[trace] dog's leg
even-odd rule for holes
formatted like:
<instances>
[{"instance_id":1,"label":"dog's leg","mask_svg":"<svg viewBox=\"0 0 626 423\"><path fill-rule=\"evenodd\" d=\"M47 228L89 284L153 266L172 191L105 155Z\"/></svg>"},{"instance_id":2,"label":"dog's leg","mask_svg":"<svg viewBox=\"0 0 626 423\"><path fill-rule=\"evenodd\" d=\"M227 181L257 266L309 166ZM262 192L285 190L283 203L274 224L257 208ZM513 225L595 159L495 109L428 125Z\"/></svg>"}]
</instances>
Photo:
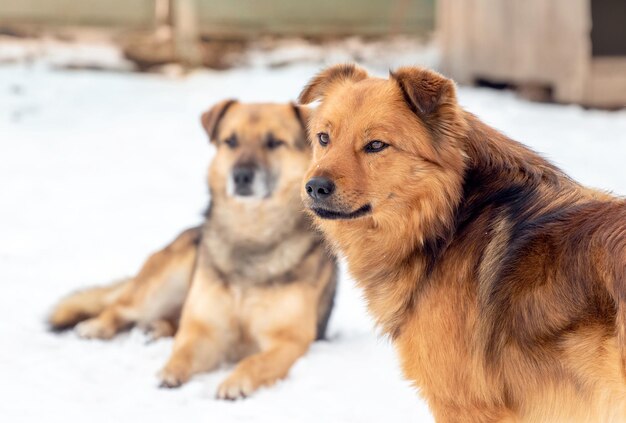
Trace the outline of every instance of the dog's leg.
<instances>
[{"instance_id":1,"label":"dog's leg","mask_svg":"<svg viewBox=\"0 0 626 423\"><path fill-rule=\"evenodd\" d=\"M118 304L114 304L106 308L101 314L96 317L88 319L78 324L75 329L79 336L86 339L110 339L117 333L132 324L132 319L129 314L129 310Z\"/></svg>"},{"instance_id":2,"label":"dog's leg","mask_svg":"<svg viewBox=\"0 0 626 423\"><path fill-rule=\"evenodd\" d=\"M296 360L305 354L310 343L280 335L271 340L264 351L250 356L242 360L227 379L218 387L217 398L233 400L246 397L260 387L270 385L287 376L289 370Z\"/></svg>"},{"instance_id":3,"label":"dog's leg","mask_svg":"<svg viewBox=\"0 0 626 423\"><path fill-rule=\"evenodd\" d=\"M193 374L212 370L221 362L226 348L223 337L212 327L203 322L187 320L183 322L176 336L173 352L167 363L160 373L161 387L173 388L178 387L187 382Z\"/></svg>"},{"instance_id":4,"label":"dog's leg","mask_svg":"<svg viewBox=\"0 0 626 423\"><path fill-rule=\"evenodd\" d=\"M151 322L145 327L146 333L149 338L149 342L155 341L161 338L167 337L171 337L175 335L177 329L177 325L173 322L169 320L163 319L159 319Z\"/></svg>"},{"instance_id":5,"label":"dog's leg","mask_svg":"<svg viewBox=\"0 0 626 423\"><path fill-rule=\"evenodd\" d=\"M159 375L162 387L177 387L188 381L193 374L210 370L214 368L224 359L227 349L238 335L238 329L233 323L233 301L228 289L225 285L218 281L202 253L199 253L198 262L190 291L184 306L179 329L176 335L172 355Z\"/></svg>"},{"instance_id":6,"label":"dog's leg","mask_svg":"<svg viewBox=\"0 0 626 423\"><path fill-rule=\"evenodd\" d=\"M244 312L243 321L261 351L240 361L232 373L220 386L217 393L218 398L232 400L245 397L260 387L270 385L285 377L291 367L298 358L305 354L316 335L317 307L320 291L320 285L295 282L278 289L263 288L249 293L244 301Z\"/></svg>"},{"instance_id":7,"label":"dog's leg","mask_svg":"<svg viewBox=\"0 0 626 423\"><path fill-rule=\"evenodd\" d=\"M200 228L193 228L183 232L171 243L163 249L153 254L148 258L135 278L131 279L125 286L124 291L111 303L104 307L100 314L78 324L76 330L81 337L90 338L109 339L122 330L137 323L148 328L152 322L178 317L188 290L200 236Z\"/></svg>"}]
</instances>

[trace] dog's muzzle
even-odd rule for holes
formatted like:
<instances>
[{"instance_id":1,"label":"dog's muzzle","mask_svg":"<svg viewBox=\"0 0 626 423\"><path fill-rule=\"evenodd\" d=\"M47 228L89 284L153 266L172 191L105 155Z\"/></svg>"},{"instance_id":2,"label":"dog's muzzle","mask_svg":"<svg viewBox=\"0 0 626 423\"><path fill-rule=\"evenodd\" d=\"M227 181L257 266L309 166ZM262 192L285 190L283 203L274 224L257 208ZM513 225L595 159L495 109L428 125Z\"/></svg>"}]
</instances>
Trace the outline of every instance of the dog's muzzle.
<instances>
[{"instance_id":1,"label":"dog's muzzle","mask_svg":"<svg viewBox=\"0 0 626 423\"><path fill-rule=\"evenodd\" d=\"M353 219L364 216L370 213L372 209L370 204L366 204L354 210L345 210L345 206L338 205L336 201L333 201L333 195L336 191L336 187L333 181L326 177L318 176L310 179L305 185L305 189L308 195L313 201L309 204L309 208L319 217L323 219L333 220L340 219Z\"/></svg>"},{"instance_id":2,"label":"dog's muzzle","mask_svg":"<svg viewBox=\"0 0 626 423\"><path fill-rule=\"evenodd\" d=\"M241 196L250 196L254 194L253 187L256 172L254 167L247 165L243 166L238 166L233 169L232 176L234 184L234 191L236 195Z\"/></svg>"}]
</instances>

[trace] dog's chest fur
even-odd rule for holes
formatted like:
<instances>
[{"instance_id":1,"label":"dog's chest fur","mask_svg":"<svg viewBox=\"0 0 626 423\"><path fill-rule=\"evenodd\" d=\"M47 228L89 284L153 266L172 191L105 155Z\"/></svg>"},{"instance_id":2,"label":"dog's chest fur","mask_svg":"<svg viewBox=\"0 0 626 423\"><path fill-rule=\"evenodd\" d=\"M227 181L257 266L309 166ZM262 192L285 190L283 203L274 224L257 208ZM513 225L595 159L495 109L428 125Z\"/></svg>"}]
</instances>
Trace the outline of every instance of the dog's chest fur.
<instances>
[{"instance_id":1,"label":"dog's chest fur","mask_svg":"<svg viewBox=\"0 0 626 423\"><path fill-rule=\"evenodd\" d=\"M275 221L275 227L264 226L263 231L257 231L249 228L245 229L233 224L216 219L215 213L205 222L203 241L209 254L211 263L223 281L228 284L241 285L260 285L278 283L287 283L297 279L299 265L313 249L319 245L320 241L319 236L309 229L308 224L300 212L293 212L297 219L289 221ZM267 236L257 236L261 232L266 232Z\"/></svg>"}]
</instances>

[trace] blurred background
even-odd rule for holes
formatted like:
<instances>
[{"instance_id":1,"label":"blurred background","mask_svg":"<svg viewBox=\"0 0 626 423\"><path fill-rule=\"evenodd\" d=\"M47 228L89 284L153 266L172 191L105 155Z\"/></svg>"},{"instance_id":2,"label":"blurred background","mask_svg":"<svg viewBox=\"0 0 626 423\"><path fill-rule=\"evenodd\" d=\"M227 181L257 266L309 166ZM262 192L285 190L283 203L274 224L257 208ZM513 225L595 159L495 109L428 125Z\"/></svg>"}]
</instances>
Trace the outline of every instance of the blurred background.
<instances>
[{"instance_id":1,"label":"blurred background","mask_svg":"<svg viewBox=\"0 0 626 423\"><path fill-rule=\"evenodd\" d=\"M0 33L4 42L37 38L62 42L107 41L117 46L129 62L128 69L153 71L167 64L221 69L261 62L270 66L282 66L299 61L331 61L336 58L370 61L378 65L395 64L394 55L409 56L416 46L437 39L437 57L430 57L429 64L464 84L480 84L498 88L514 88L528 98L608 108L622 108L626 102L626 3L622 0L532 0L521 2L501 0L322 0L314 2L281 0L32 0L12 1L2 0L0 4ZM83 57L66 66L107 67L103 63ZM17 59L5 51L1 60L5 62Z\"/></svg>"},{"instance_id":2,"label":"blurred background","mask_svg":"<svg viewBox=\"0 0 626 423\"><path fill-rule=\"evenodd\" d=\"M199 114L224 97L248 101L293 101L307 81L326 65L355 60L375 75L386 77L389 70L402 65L428 66L458 81L460 104L488 123L543 154L583 184L626 195L626 0L236 0L0 0L0 288L0 374L0 420L63 422L199 421L310 422L431 422L431 415L399 372L393 351L386 338L377 336L360 294L343 265L336 306L330 321L328 342L319 342L294 366L288 379L239 403L214 401L215 388L229 372L228 368L197 377L178 391L158 390L156 375L172 349L170 338L147 345L142 332L133 330L109 342L81 340L71 332L58 335L47 332L44 320L54 301L71 291L135 273L146 256L185 228L199 223L207 202L206 169L213 152L199 123Z\"/></svg>"}]
</instances>

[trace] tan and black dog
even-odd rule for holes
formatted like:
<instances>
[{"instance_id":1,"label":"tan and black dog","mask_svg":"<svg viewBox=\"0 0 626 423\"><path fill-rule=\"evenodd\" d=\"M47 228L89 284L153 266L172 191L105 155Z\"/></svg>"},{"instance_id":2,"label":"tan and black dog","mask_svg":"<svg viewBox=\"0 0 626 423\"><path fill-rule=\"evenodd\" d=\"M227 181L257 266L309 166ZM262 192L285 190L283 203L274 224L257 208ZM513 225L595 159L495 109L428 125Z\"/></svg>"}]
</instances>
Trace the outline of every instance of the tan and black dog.
<instances>
[{"instance_id":1,"label":"tan and black dog","mask_svg":"<svg viewBox=\"0 0 626 423\"><path fill-rule=\"evenodd\" d=\"M231 399L247 396L260 386L269 385L286 376L293 363L304 354L315 339L323 337L332 307L336 284L336 263L304 212L299 193L302 178L310 162L311 150L305 134L308 109L290 104L244 104L230 100L216 105L202 116L202 123L217 150L208 173L211 202L203 226L186 230L165 248L149 257L137 276L106 287L95 288L74 294L61 302L52 313L49 322L54 329L76 326L77 333L86 338L110 338L123 329L136 324L151 331L153 337L175 335L174 351L160 375L163 386L174 387L184 383L195 373L209 371L225 361L238 362L236 368L218 390L218 398Z\"/></svg>"},{"instance_id":2,"label":"tan and black dog","mask_svg":"<svg viewBox=\"0 0 626 423\"><path fill-rule=\"evenodd\" d=\"M322 100L308 128L315 145L313 162L303 184L303 198L330 241L346 256L352 274L364 291L370 309L380 326L392 337L406 375L421 390L438 422L626 422L626 200L583 187L534 152L488 126L458 106L453 81L426 69L407 67L392 73L388 79L373 78L353 64L328 68L313 79L300 95L303 103Z\"/></svg>"}]
</instances>

